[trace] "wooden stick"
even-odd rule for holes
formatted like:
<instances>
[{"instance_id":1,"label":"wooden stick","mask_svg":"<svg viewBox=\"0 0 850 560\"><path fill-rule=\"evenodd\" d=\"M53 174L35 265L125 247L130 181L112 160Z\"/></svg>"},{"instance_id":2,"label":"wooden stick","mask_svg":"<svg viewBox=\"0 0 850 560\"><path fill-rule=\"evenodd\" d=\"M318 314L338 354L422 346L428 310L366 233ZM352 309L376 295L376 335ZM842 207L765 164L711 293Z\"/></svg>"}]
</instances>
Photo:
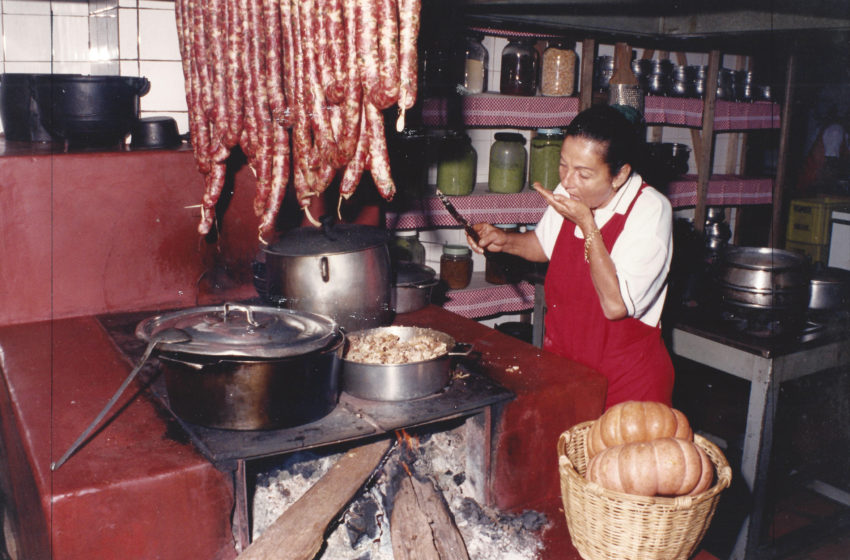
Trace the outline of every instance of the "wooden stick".
<instances>
[{"instance_id":1,"label":"wooden stick","mask_svg":"<svg viewBox=\"0 0 850 560\"><path fill-rule=\"evenodd\" d=\"M794 101L795 87L796 59L793 49L788 59L786 74L784 104L782 110L780 130L780 138L776 176L773 193L773 209L771 227L771 247L776 248L782 244L783 236L785 229L782 221L784 209L784 195L789 183L787 165L791 110Z\"/></svg>"},{"instance_id":2,"label":"wooden stick","mask_svg":"<svg viewBox=\"0 0 850 560\"><path fill-rule=\"evenodd\" d=\"M580 80L579 84L580 106L580 110L584 110L590 108L592 104L594 63L596 56L596 41L593 39L584 39L582 42L582 57L580 65Z\"/></svg>"},{"instance_id":3,"label":"wooden stick","mask_svg":"<svg viewBox=\"0 0 850 560\"><path fill-rule=\"evenodd\" d=\"M312 560L321 548L327 527L356 493L378 466L391 445L390 440L382 440L350 450L315 484L297 501L293 504L249 546L237 557L241 560Z\"/></svg>"},{"instance_id":4,"label":"wooden stick","mask_svg":"<svg viewBox=\"0 0 850 560\"><path fill-rule=\"evenodd\" d=\"M694 226L696 231L700 233L704 231L706 211L706 200L709 182L711 174L714 130L714 121L716 102L716 86L721 58L719 50L712 50L709 55L709 63L706 77L705 96L703 107L703 117L702 130L700 136L702 140L699 154L698 167L697 197L694 218Z\"/></svg>"}]
</instances>

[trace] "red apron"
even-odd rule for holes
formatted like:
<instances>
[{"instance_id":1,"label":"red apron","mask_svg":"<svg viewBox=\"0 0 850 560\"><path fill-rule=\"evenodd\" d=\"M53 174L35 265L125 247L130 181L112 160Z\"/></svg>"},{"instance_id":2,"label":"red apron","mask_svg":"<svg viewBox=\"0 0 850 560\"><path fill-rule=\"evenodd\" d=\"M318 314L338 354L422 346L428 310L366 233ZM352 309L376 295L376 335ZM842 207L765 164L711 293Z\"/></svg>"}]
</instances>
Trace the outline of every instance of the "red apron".
<instances>
[{"instance_id":1,"label":"red apron","mask_svg":"<svg viewBox=\"0 0 850 560\"><path fill-rule=\"evenodd\" d=\"M589 266L584 260L584 240L574 236L575 225L565 218L553 251L545 281L546 307L544 349L594 368L608 379L606 409L619 402L630 400L645 400L662 402L671 405L673 381L673 365L662 340L660 327L651 327L632 317L610 321L604 315L589 272ZM601 230L601 235L610 254L637 199L647 185L643 184L624 215L615 213Z\"/></svg>"}]
</instances>

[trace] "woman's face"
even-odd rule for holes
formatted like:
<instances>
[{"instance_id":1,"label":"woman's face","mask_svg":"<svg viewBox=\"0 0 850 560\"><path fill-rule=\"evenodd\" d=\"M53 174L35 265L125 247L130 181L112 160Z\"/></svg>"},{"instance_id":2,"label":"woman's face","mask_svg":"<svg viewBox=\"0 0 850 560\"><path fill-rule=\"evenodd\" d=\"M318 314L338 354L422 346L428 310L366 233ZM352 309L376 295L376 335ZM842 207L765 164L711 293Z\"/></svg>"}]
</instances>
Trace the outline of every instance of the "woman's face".
<instances>
[{"instance_id":1,"label":"woman's face","mask_svg":"<svg viewBox=\"0 0 850 560\"><path fill-rule=\"evenodd\" d=\"M591 209L603 207L612 199L617 189L625 183L631 171L629 164L623 166L616 176L612 176L609 168L603 158L605 147L596 141L582 137L570 136L564 139L560 157L559 174L561 183L568 192L570 197L583 203Z\"/></svg>"}]
</instances>

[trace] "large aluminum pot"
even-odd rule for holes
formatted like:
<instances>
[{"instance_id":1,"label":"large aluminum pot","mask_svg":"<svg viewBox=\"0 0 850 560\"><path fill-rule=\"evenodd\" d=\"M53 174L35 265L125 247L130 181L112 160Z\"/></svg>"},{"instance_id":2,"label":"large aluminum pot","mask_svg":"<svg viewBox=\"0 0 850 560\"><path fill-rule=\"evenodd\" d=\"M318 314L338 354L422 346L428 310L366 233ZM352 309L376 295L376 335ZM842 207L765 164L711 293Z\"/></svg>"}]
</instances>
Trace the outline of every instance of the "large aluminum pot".
<instances>
[{"instance_id":1,"label":"large aluminum pot","mask_svg":"<svg viewBox=\"0 0 850 560\"><path fill-rule=\"evenodd\" d=\"M343 358L342 383L342 390L349 394L363 399L383 401L398 401L414 399L434 394L447 386L451 378L451 356L467 356L471 350L471 345L459 344L448 334L428 328L393 326L366 330L350 334L349 337L388 333L396 335L402 343L419 336L429 336L445 343L448 350L444 355L428 360L398 364L380 364L356 362Z\"/></svg>"},{"instance_id":2,"label":"large aluminum pot","mask_svg":"<svg viewBox=\"0 0 850 560\"><path fill-rule=\"evenodd\" d=\"M266 290L268 299L281 307L326 315L332 318L348 332L387 325L392 322L391 293L391 267L386 231L375 227L346 224L338 224L321 228L305 227L292 230L265 249Z\"/></svg>"},{"instance_id":3,"label":"large aluminum pot","mask_svg":"<svg viewBox=\"0 0 850 560\"><path fill-rule=\"evenodd\" d=\"M726 251L719 269L718 282L723 301L735 306L792 311L801 313L805 310L809 292L808 263L802 255L788 251L778 249L755 247L734 247Z\"/></svg>"},{"instance_id":4,"label":"large aluminum pot","mask_svg":"<svg viewBox=\"0 0 850 560\"><path fill-rule=\"evenodd\" d=\"M191 341L172 344L158 354L165 380L169 406L176 415L188 422L214 428L237 430L265 430L302 425L322 418L335 408L339 395L339 378L344 337L336 323L324 316L264 306L246 306L227 304L223 306L199 307L149 318L139 324L135 334L146 341L164 329L177 328L188 333Z\"/></svg>"}]
</instances>

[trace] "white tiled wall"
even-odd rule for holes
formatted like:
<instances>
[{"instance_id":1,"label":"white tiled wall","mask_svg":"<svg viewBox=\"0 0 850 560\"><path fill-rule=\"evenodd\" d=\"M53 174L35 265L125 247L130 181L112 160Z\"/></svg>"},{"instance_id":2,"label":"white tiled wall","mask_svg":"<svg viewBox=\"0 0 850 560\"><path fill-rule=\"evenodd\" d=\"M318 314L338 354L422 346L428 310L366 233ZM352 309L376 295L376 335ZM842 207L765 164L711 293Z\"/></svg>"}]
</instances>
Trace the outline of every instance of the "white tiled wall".
<instances>
[{"instance_id":1,"label":"white tiled wall","mask_svg":"<svg viewBox=\"0 0 850 560\"><path fill-rule=\"evenodd\" d=\"M173 2L160 0L0 0L0 32L3 38L0 59L3 72L73 73L99 75L120 75L143 76L152 82L150 92L141 98L141 116L168 115L176 119L181 133L189 130Z\"/></svg>"}]
</instances>

